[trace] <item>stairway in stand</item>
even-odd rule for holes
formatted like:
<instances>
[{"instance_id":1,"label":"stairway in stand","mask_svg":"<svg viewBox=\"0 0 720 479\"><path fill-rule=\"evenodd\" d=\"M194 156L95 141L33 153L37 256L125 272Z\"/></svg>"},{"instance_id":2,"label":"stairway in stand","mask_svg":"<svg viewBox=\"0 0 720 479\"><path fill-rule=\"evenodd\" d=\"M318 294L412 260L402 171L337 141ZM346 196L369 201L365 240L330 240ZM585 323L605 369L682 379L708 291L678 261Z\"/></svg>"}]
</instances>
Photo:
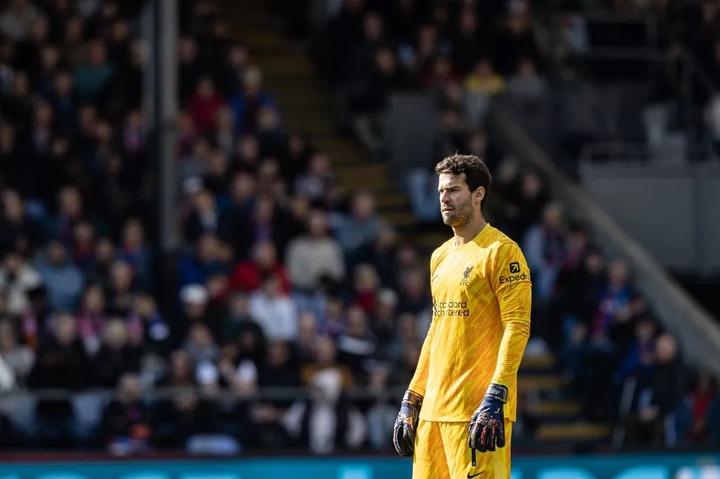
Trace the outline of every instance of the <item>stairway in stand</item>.
<instances>
[{"instance_id":1,"label":"stairway in stand","mask_svg":"<svg viewBox=\"0 0 720 479\"><path fill-rule=\"evenodd\" d=\"M278 99L288 131L306 133L316 148L328 154L339 182L347 191L370 190L376 195L379 212L387 222L395 226L403 237L410 238L426 255L448 238L449 232L417 232L408 197L393 185L389 168L381 162L375 162L356 139L341 132L333 114L331 93L320 78L307 54L294 48L281 32L269 9L269 0L219 0L222 15L228 20L237 40L248 47L253 62L262 69L265 87ZM575 401L566 398L563 378L556 371L554 358L549 354L538 357L525 358L520 370L519 387L527 399L524 408L539 420L533 439L527 443L530 448L536 445L561 447L584 441L603 441L610 437L611 428L603 424L589 424L578 420L580 405Z\"/></svg>"},{"instance_id":2,"label":"stairway in stand","mask_svg":"<svg viewBox=\"0 0 720 479\"><path fill-rule=\"evenodd\" d=\"M407 228L413 222L408 198L392 186L389 170L384 164L370 161L369 156L360 143L354 138L341 131L333 115L331 94L319 78L312 61L308 55L293 48L278 29L269 10L268 1L260 0L221 0L219 4L237 39L248 47L253 62L262 69L265 87L278 99L288 131L306 133L315 147L329 155L339 183L349 192L365 189L376 194L378 209L390 223Z\"/></svg>"}]
</instances>

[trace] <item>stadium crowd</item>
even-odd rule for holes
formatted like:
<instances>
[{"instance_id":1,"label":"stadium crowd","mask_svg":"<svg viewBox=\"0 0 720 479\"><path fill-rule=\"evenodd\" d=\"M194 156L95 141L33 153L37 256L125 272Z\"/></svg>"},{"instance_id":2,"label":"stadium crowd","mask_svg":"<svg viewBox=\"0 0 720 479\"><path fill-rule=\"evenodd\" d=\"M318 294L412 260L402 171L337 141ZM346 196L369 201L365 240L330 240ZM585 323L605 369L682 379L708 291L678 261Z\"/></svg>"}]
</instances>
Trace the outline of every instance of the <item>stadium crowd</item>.
<instances>
[{"instance_id":1,"label":"stadium crowd","mask_svg":"<svg viewBox=\"0 0 720 479\"><path fill-rule=\"evenodd\" d=\"M2 181L0 231L0 390L14 393L0 397L0 445L4 448L106 447L117 453L186 448L198 452L233 452L241 449L302 447L319 454L348 449L389 451L390 429L400 399L386 394L409 383L431 315L425 254L379 217L370 192L345 193L333 175L333 162L301 132L286 131L278 101L263 86L263 73L252 63L252 53L235 41L212 1L185 2L179 52L181 113L178 118L179 224L184 246L177 263L178 294L169 304L159 297L154 165L148 123L142 100L142 73L147 54L138 38L139 9L133 1L86 2L11 0L0 14L0 177ZM421 10L421 1L369 2L346 0L341 11L327 13L332 75L359 121L353 122L371 149L378 144L377 116L392 88L408 86L438 90L444 131L436 156L463 150L487 157L496 176L488 207L489 219L521 243L533 272L536 310L530 354L548 348L556 353L589 419L616 420L618 391L630 376L639 384L631 431L639 443L657 441L657 428L675 414L677 442L720 440L715 380L705 374L690 383L673 336L660 330L643 298L633 291L630 272L622 262L607 262L581 225L569 225L561 206L550 198L541 174L495 152L481 124L487 96L508 90L531 96L539 84L529 13L516 1L508 14L502 2L478 2L491 13L472 8ZM508 47L475 59L476 43ZM461 102L463 93L479 93L475 102ZM521 419L530 431L534 420L526 411ZM388 23L397 39L383 35ZM504 20L495 37L495 18Z\"/></svg>"}]
</instances>

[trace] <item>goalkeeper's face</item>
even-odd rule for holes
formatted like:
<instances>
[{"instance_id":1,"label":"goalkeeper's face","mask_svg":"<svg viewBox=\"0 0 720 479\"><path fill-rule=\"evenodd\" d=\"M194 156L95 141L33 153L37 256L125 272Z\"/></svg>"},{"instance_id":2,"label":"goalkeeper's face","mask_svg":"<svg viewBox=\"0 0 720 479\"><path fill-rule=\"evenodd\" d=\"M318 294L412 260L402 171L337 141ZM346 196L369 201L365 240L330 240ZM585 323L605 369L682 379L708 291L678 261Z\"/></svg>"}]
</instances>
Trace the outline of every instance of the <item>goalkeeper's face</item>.
<instances>
[{"instance_id":1,"label":"goalkeeper's face","mask_svg":"<svg viewBox=\"0 0 720 479\"><path fill-rule=\"evenodd\" d=\"M476 213L476 208L473 201L473 196L465 179L465 174L456 175L445 173L439 174L439 182L438 187L442 219L445 224L454 228L459 228L464 226L469 223Z\"/></svg>"}]
</instances>

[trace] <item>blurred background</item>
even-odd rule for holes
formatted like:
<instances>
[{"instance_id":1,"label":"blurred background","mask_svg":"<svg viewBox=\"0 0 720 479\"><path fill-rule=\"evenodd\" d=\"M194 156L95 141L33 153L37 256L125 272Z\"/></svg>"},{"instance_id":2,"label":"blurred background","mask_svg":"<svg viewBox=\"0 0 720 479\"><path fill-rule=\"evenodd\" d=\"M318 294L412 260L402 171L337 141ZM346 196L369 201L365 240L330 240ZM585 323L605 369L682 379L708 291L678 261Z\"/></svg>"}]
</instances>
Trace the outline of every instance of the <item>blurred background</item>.
<instances>
[{"instance_id":1,"label":"blurred background","mask_svg":"<svg viewBox=\"0 0 720 479\"><path fill-rule=\"evenodd\" d=\"M720 359L720 0L4 0L0 2L0 452L2 477L38 477L59 466L74 471L74 477L333 477L355 479L410 476L410 461L397 458L391 446L391 427L430 322L428 255L452 233L440 222L434 163L458 151L483 157L495 175L485 216L522 246L534 275L533 331L520 371L519 414L513 433L514 478L719 477L720 399L717 389ZM100 472L83 461L127 457L120 466ZM225 457L178 467L176 461L188 457ZM150 466L128 460L136 457L165 459Z\"/></svg>"}]
</instances>

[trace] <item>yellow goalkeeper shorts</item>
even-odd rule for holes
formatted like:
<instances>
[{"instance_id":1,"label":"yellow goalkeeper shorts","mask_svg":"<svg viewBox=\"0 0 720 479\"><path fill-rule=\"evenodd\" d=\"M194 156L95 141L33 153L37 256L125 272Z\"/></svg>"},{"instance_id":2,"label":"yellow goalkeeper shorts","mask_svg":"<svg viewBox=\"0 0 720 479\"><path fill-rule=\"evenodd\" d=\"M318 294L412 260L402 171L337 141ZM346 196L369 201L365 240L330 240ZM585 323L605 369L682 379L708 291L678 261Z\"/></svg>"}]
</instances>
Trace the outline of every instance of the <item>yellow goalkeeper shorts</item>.
<instances>
[{"instance_id":1,"label":"yellow goalkeeper shorts","mask_svg":"<svg viewBox=\"0 0 720 479\"><path fill-rule=\"evenodd\" d=\"M471 456L471 449L467 446L468 436L467 432L469 423L453 423L425 421L421 419L418 424L413 461L413 479L509 479L511 466L511 450L512 421L505 419L505 447L497 449L493 452L483 452L476 451L476 466L472 467Z\"/></svg>"}]
</instances>

